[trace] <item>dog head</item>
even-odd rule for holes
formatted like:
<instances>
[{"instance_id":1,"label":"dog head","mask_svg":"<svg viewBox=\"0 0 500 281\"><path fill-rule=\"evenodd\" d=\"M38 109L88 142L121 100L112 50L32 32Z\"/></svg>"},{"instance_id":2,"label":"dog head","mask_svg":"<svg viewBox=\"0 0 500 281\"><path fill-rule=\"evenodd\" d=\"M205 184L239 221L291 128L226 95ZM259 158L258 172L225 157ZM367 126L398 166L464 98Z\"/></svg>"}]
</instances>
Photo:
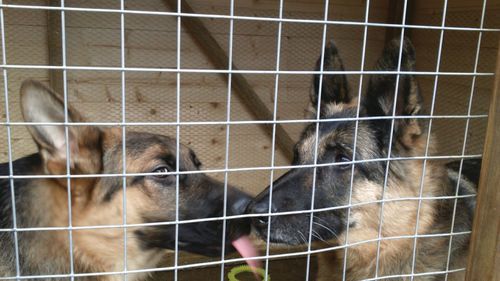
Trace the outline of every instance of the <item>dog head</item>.
<instances>
[{"instance_id":1,"label":"dog head","mask_svg":"<svg viewBox=\"0 0 500 281\"><path fill-rule=\"evenodd\" d=\"M60 188L56 195L61 197L54 213L60 213L61 221L53 224L67 225L67 191L71 193L72 222L74 226L93 226L152 223L152 225L127 227L127 246L130 252L169 249L174 249L178 235L178 249L208 255L219 255L223 244L223 221L219 219L204 222L180 223L177 230L174 221L193 220L223 216L224 205L227 201L227 215L243 214L250 197L232 186L227 186L227 194L223 184L199 172L201 164L192 149L180 144L178 150L176 140L163 135L125 131L125 146L123 142L123 132L121 128L98 127L82 124L64 126L65 121L73 123L84 122L84 118L72 107L65 104L61 96L36 81L25 81L21 89L22 112L26 122L47 123L59 123L59 125L35 124L27 126L38 147L43 164L44 174L60 176L49 180L55 182ZM121 255L124 233L122 228L101 228L74 231L75 246L82 253L98 252L102 255ZM249 222L243 219L227 220L226 250L233 250L229 242L249 232ZM195 172L175 175L175 171L184 172ZM77 177L64 177L70 174ZM121 175L125 173L138 175Z\"/></svg>"},{"instance_id":2,"label":"dog head","mask_svg":"<svg viewBox=\"0 0 500 281\"><path fill-rule=\"evenodd\" d=\"M422 99L415 77L409 73L400 75L380 73L371 76L366 93L358 104L357 94L351 92L345 74L314 75L310 109L312 117L331 120L312 123L305 128L300 139L295 146L294 165L304 165L319 164L318 168L306 167L292 169L274 182L272 186L272 200L270 208L270 189L268 188L255 198L248 208L248 213L298 212L293 214L264 216L253 220L254 227L262 237L266 238L270 221L270 241L279 243L296 244L308 243L307 238L310 234L314 240L338 240L344 233L347 227L347 217L349 204L357 204L361 207L352 207L350 214L350 236L355 237L356 228L371 236L378 234L379 206L376 201L381 200L385 184L390 191L385 196L418 195L419 176L414 171L417 166L407 161L394 161L388 166L386 161L372 161L387 158L390 150L390 157L422 155L425 145L425 133L418 119L411 117L422 113ZM376 65L376 71L397 71L401 49L400 71L413 71L415 64L415 51L409 40L405 39L401 47L399 40L394 40L388 44ZM344 71L344 65L335 44L331 42L325 47L324 60L318 59L316 70L333 71ZM358 113L362 117L377 117L377 119L357 121L347 119L356 117ZM409 212L394 221L406 218L416 214L416 205L415 212ZM392 120L386 117L394 115L408 118ZM387 204L389 209L398 210L395 205ZM367 160L353 165L352 159L358 161ZM389 182L383 183L387 172ZM374 202L363 207L363 202ZM392 211L386 211L384 216L390 215ZM312 221L312 233L308 232ZM311 214L310 209L318 210ZM411 224L407 223L410 230Z\"/></svg>"}]
</instances>

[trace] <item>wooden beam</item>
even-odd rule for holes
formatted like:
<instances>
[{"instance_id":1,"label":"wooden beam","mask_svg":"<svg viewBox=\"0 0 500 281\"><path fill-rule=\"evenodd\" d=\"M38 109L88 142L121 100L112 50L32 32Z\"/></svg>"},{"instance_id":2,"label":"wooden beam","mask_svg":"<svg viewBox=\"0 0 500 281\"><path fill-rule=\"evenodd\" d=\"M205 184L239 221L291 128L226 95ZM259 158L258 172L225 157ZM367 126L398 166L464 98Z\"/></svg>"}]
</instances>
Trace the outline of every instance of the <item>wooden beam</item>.
<instances>
[{"instance_id":1,"label":"wooden beam","mask_svg":"<svg viewBox=\"0 0 500 281\"><path fill-rule=\"evenodd\" d=\"M62 66L62 49L61 26L61 13L58 11L53 11L47 10L47 20L48 56L49 65L54 66ZM64 92L63 85L63 72L60 70L53 69L49 71L49 79L50 87L58 93L62 94ZM48 5L60 7L60 0L48 0Z\"/></svg>"},{"instance_id":2,"label":"wooden beam","mask_svg":"<svg viewBox=\"0 0 500 281\"><path fill-rule=\"evenodd\" d=\"M495 268L495 259L499 233L500 235L500 194L499 190L500 184L500 83L500 41L499 44L495 80L490 105L487 129L484 147L483 158L477 197L477 205L474 218L469 257L466 275L466 280L473 281L494 280Z\"/></svg>"},{"instance_id":3,"label":"wooden beam","mask_svg":"<svg viewBox=\"0 0 500 281\"><path fill-rule=\"evenodd\" d=\"M199 18L191 17L185 17L180 20L186 29L187 29L194 40L217 69L227 70L229 60L228 56L203 23ZM232 73L232 87L234 91L244 104L252 113L257 120L273 120L273 113L267 109L266 105L259 97L253 88L242 74L236 73ZM279 124L276 125L276 141L278 146L289 160L293 160L293 148L295 143L282 126ZM182 13L195 13L191 6L185 0L181 0ZM163 0L173 11L177 11L177 0ZM268 135L272 136L272 125L261 125ZM237 67L233 64L232 69L237 71ZM222 74L227 81L228 74Z\"/></svg>"},{"instance_id":4,"label":"wooden beam","mask_svg":"<svg viewBox=\"0 0 500 281\"><path fill-rule=\"evenodd\" d=\"M390 0L388 4L388 11L386 23L393 24L401 24L403 19L404 1L398 0ZM411 0L407 0L407 6L406 13L405 24L411 24L413 21L413 16L415 9L415 1ZM390 42L393 38L400 37L401 33L401 29L397 28L391 28L386 28L385 41L386 43ZM412 29L405 29L405 37L411 38Z\"/></svg>"}]
</instances>

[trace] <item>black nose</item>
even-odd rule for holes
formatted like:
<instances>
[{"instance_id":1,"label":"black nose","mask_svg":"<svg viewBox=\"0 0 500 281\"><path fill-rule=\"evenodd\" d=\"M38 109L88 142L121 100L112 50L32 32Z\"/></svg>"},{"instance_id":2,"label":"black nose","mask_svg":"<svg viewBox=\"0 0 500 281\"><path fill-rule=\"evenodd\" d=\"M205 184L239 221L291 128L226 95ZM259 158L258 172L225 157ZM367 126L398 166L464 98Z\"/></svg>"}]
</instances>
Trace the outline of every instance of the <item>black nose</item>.
<instances>
[{"instance_id":1,"label":"black nose","mask_svg":"<svg viewBox=\"0 0 500 281\"><path fill-rule=\"evenodd\" d=\"M268 198L264 198L264 199L257 202L255 202L249 206L249 208L248 213L255 214L266 214L266 216L256 217L252 219L254 224L257 225L264 226L268 224L269 220L273 220L274 216L269 216L269 211L271 211L271 213L276 213L277 211L274 205L272 205L271 210L269 210L269 205Z\"/></svg>"},{"instance_id":2,"label":"black nose","mask_svg":"<svg viewBox=\"0 0 500 281\"><path fill-rule=\"evenodd\" d=\"M248 205L251 201L251 197L245 194L240 194L236 200L237 201L233 201L230 207L230 214L233 215L239 215L244 213L248 206Z\"/></svg>"},{"instance_id":3,"label":"black nose","mask_svg":"<svg viewBox=\"0 0 500 281\"><path fill-rule=\"evenodd\" d=\"M231 187L228 191L228 208L227 215L240 215L244 214L248 206L252 199L249 195L241 191L236 188ZM237 218L228 220L229 228L229 235L227 236L230 240L234 240L238 238L243 235L248 235L250 232L250 218Z\"/></svg>"}]
</instances>

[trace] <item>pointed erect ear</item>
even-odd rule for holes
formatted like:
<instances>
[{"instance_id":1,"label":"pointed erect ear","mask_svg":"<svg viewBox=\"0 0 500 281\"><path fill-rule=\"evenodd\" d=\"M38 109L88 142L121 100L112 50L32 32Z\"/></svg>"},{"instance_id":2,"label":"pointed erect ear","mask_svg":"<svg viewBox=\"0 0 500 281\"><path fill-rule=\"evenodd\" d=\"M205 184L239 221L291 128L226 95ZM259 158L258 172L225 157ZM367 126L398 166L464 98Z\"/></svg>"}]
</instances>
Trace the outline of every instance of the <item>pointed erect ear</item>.
<instances>
[{"instance_id":1,"label":"pointed erect ear","mask_svg":"<svg viewBox=\"0 0 500 281\"><path fill-rule=\"evenodd\" d=\"M321 92L321 109L320 116L324 116L329 105L336 104L349 103L352 99L347 79L345 74L315 74L313 84L314 89L310 97L311 107L315 113L317 109L318 100L320 88L320 82L322 79ZM323 71L344 71L344 66L336 45L332 39L326 46L324 52L324 58L321 62L321 55L318 59L316 66L316 71L321 71L321 65L323 65Z\"/></svg>"},{"instance_id":2,"label":"pointed erect ear","mask_svg":"<svg viewBox=\"0 0 500 281\"><path fill-rule=\"evenodd\" d=\"M368 88L366 100L368 104L367 108L369 115L392 115L394 102L394 96L396 88L397 74L386 74L382 73L371 76ZM422 99L417 82L414 75L408 74L401 74L399 77L398 92L398 98L396 108L396 115L416 115L421 111L422 103ZM398 67L400 50L400 39L393 39L385 48L382 55L378 60L375 69L377 71L397 71ZM401 56L401 62L400 71L415 71L415 51L413 46L408 38L404 38Z\"/></svg>"},{"instance_id":3,"label":"pointed erect ear","mask_svg":"<svg viewBox=\"0 0 500 281\"><path fill-rule=\"evenodd\" d=\"M21 88L21 109L25 122L45 123L63 123L65 119L64 103L62 97L39 82L31 80L23 81ZM66 173L66 163L67 153L65 128L62 124L54 125L35 125L27 126L34 140L37 144L40 152L45 162L45 166L52 174ZM68 135L71 160L70 163L72 169L79 165L80 172L89 172L87 170L94 170L81 161L88 156L87 160L95 163L102 153L93 150L101 148L98 144L100 137L100 129L89 126L68 126ZM68 104L68 122L80 122L84 121L80 114L70 106ZM91 151L97 155L90 155Z\"/></svg>"},{"instance_id":4,"label":"pointed erect ear","mask_svg":"<svg viewBox=\"0 0 500 281\"><path fill-rule=\"evenodd\" d=\"M399 75L399 83L396 82L398 78L397 74L390 74L380 73L371 76L365 100L364 106L368 115L373 116L392 116L394 107L394 99L397 83L397 98L395 116L409 116L421 114L423 104L423 100L415 76L411 74L403 74ZM400 51L401 47L399 39L393 39L385 48L382 55L378 60L375 69L377 71L397 71L399 62L400 62L400 71L415 71L415 51L413 46L408 38L404 38L401 53L401 61L399 61ZM411 141L417 136L421 135L421 127L417 119L401 119L396 121L396 136L406 145L411 146Z\"/></svg>"},{"instance_id":5,"label":"pointed erect ear","mask_svg":"<svg viewBox=\"0 0 500 281\"><path fill-rule=\"evenodd\" d=\"M50 89L46 87L38 81L28 80L23 82L21 89L21 107L24 120L28 122L60 123L65 121L64 114L64 103L61 97ZM27 127L35 141L39 146L40 150L44 150L56 157L65 158L66 150L65 130L63 125L37 125ZM73 122L82 120L77 112L68 108L68 121ZM72 133L70 129L69 134Z\"/></svg>"}]
</instances>

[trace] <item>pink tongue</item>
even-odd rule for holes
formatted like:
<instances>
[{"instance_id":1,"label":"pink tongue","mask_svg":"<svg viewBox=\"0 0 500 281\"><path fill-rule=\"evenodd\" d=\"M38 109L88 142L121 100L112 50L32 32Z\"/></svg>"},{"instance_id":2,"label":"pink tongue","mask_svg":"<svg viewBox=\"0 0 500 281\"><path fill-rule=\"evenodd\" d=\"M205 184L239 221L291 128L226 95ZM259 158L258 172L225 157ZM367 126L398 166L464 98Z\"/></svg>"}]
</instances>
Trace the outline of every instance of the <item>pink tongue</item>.
<instances>
[{"instance_id":1,"label":"pink tongue","mask_svg":"<svg viewBox=\"0 0 500 281\"><path fill-rule=\"evenodd\" d=\"M259 254L257 250L252 243L249 237L247 236L241 236L241 237L231 242L234 247L240 254L243 258L246 258L257 257ZM261 267L261 262L258 260L253 259L251 260L246 260L247 264L251 267L257 268Z\"/></svg>"}]
</instances>

